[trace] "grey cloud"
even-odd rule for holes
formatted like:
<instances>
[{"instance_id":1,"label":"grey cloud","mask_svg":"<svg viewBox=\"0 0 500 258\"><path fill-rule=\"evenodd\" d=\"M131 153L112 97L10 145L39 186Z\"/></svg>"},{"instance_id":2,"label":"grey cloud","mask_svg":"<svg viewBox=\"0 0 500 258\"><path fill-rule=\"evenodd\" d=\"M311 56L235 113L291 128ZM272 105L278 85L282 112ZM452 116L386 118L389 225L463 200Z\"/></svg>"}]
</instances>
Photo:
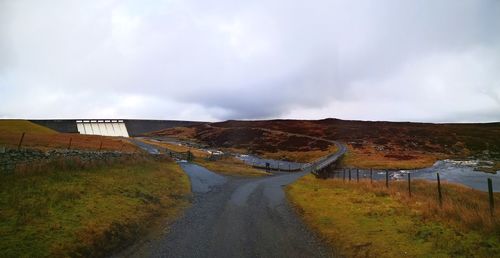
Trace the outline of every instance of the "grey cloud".
<instances>
[{"instance_id":1,"label":"grey cloud","mask_svg":"<svg viewBox=\"0 0 500 258\"><path fill-rule=\"evenodd\" d=\"M0 115L14 117L61 117L99 116L102 109L109 115L125 117L167 118L204 120L291 117L319 118L326 117L428 121L494 119L500 120L500 89L498 72L500 56L500 1L394 1L246 1L149 1L145 2L89 1L85 2L8 0L0 4L0 99L4 104ZM471 97L469 103L458 105L456 99L464 100L465 96ZM65 109L61 111L59 103L65 103Z\"/></svg>"}]
</instances>

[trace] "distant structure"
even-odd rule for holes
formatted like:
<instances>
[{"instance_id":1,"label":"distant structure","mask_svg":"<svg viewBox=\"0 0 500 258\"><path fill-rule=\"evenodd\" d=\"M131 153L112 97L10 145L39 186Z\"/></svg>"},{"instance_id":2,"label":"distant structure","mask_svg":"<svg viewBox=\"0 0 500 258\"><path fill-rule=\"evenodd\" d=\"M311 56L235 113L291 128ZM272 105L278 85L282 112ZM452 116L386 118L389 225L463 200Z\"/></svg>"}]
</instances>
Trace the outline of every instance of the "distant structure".
<instances>
[{"instance_id":1,"label":"distant structure","mask_svg":"<svg viewBox=\"0 0 500 258\"><path fill-rule=\"evenodd\" d=\"M76 125L79 133L82 134L95 135L112 136L116 136L129 137L129 132L128 134L127 128L123 120L76 120Z\"/></svg>"},{"instance_id":2,"label":"distant structure","mask_svg":"<svg viewBox=\"0 0 500 258\"><path fill-rule=\"evenodd\" d=\"M29 120L32 122L52 129L61 133L74 133L111 136L132 137L139 136L156 131L174 127L195 125L205 123L205 122L182 121L170 120L151 120L129 119L79 119L75 120L73 119L51 119L49 120Z\"/></svg>"}]
</instances>

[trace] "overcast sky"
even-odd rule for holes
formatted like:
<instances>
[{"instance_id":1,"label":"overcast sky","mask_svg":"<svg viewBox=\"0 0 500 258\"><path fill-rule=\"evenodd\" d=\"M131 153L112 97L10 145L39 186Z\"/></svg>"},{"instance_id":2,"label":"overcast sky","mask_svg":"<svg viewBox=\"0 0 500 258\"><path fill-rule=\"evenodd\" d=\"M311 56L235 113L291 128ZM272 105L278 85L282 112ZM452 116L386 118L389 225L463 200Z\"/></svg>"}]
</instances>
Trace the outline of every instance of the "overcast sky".
<instances>
[{"instance_id":1,"label":"overcast sky","mask_svg":"<svg viewBox=\"0 0 500 258\"><path fill-rule=\"evenodd\" d=\"M76 1L0 0L0 118L145 118L213 121L231 119L303 118L312 119L331 117L347 119L444 122L475 122L500 121L500 1L463 0L323 1L260 0L246 1L169 0L125 1L87 0Z\"/></svg>"}]
</instances>

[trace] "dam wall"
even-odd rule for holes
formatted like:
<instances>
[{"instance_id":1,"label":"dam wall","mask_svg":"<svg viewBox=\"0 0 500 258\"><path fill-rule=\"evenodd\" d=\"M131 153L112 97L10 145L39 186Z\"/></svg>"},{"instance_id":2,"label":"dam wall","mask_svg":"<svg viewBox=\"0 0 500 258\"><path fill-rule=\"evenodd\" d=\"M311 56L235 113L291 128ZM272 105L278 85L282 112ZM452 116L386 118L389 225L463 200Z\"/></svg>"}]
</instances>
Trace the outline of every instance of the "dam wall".
<instances>
[{"instance_id":1,"label":"dam wall","mask_svg":"<svg viewBox=\"0 0 500 258\"><path fill-rule=\"evenodd\" d=\"M28 120L34 123L50 128L58 132L65 133L76 133L98 135L132 137L139 136L151 132L168 128L194 125L204 123L204 122L183 121L173 120L152 120L130 119L51 119L47 120Z\"/></svg>"}]
</instances>

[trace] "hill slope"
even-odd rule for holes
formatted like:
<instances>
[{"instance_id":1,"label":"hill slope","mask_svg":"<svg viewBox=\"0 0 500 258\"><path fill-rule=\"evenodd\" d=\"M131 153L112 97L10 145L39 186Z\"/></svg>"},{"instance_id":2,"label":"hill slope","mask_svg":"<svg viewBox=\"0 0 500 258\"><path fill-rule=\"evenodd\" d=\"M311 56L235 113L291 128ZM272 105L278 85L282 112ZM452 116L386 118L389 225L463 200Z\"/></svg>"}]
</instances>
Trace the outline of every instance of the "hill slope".
<instances>
[{"instance_id":1,"label":"hill slope","mask_svg":"<svg viewBox=\"0 0 500 258\"><path fill-rule=\"evenodd\" d=\"M277 132L305 135L330 140L338 140L347 144L350 150L345 159L346 165L359 167L388 168L412 168L430 166L438 159L475 157L485 159L500 160L500 123L474 124L440 124L397 122L383 122L351 121L335 119L325 119L323 120L291 120L229 121L193 126L185 128L173 128L154 133L154 135L177 136L194 139L212 146L226 147L247 148L257 153L262 152L325 150L327 145L322 145L322 141L315 141L310 138L300 137L296 140L284 139ZM266 132L274 132L267 135Z\"/></svg>"}]
</instances>

